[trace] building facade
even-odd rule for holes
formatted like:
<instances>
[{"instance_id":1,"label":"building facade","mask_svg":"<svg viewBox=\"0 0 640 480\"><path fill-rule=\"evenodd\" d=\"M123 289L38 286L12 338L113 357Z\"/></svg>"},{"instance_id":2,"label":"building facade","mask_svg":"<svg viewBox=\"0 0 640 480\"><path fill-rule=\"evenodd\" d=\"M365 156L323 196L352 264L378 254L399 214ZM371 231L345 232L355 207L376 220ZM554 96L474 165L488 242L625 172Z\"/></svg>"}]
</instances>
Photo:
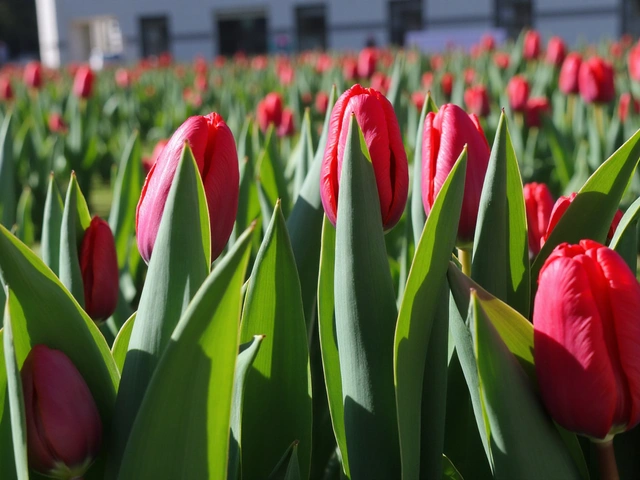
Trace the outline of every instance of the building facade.
<instances>
[{"instance_id":1,"label":"building facade","mask_svg":"<svg viewBox=\"0 0 640 480\"><path fill-rule=\"evenodd\" d=\"M408 32L416 31L449 32L477 31L499 28L511 35L530 25L546 35L561 35L569 44L617 37L624 33L640 34L640 0L300 0L111 0L107 1L83 0L36 0L41 56L43 62L53 67L73 61L85 61L96 54L128 62L167 51L180 60L190 60L200 54L210 59L219 54L228 55L240 50L250 54L281 51L290 52L316 48L337 49L359 49L367 44L386 45L391 43L402 45Z\"/></svg>"}]
</instances>

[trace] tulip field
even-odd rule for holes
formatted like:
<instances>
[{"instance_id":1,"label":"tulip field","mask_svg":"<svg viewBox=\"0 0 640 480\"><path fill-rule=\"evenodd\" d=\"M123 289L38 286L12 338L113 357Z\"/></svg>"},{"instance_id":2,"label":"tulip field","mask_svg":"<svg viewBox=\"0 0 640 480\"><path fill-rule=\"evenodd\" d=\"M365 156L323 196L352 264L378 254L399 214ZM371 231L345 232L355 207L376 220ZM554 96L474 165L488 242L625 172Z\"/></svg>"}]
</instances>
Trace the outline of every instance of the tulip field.
<instances>
[{"instance_id":1,"label":"tulip field","mask_svg":"<svg viewBox=\"0 0 640 480\"><path fill-rule=\"evenodd\" d=\"M0 281L0 479L215 480L564 480L640 479L640 291L638 272L640 197L640 43L629 37L571 49L557 36L544 42L534 30L500 46L488 35L468 51L454 48L438 53L368 47L358 52L304 52L294 55L220 57L180 63L167 54L95 72L83 64L52 70L34 62L0 68Z\"/></svg>"}]
</instances>

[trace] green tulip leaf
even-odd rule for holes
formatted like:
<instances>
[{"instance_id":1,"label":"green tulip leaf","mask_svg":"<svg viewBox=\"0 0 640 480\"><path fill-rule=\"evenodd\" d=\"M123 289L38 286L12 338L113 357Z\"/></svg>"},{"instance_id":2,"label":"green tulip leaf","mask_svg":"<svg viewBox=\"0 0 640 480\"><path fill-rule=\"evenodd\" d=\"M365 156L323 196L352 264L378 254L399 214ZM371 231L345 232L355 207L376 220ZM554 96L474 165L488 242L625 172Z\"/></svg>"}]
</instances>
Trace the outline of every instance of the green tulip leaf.
<instances>
[{"instance_id":1,"label":"green tulip leaf","mask_svg":"<svg viewBox=\"0 0 640 480\"><path fill-rule=\"evenodd\" d=\"M54 174L50 174L45 203L41 244L41 255L44 262L57 276L59 273L60 244L61 236L61 229L63 213L63 205L61 195L53 175Z\"/></svg>"},{"instance_id":2,"label":"green tulip leaf","mask_svg":"<svg viewBox=\"0 0 640 480\"><path fill-rule=\"evenodd\" d=\"M125 322L117 333L111 349L112 355L120 372L122 372L130 340L133 327L137 313L133 313Z\"/></svg>"},{"instance_id":3,"label":"green tulip leaf","mask_svg":"<svg viewBox=\"0 0 640 480\"><path fill-rule=\"evenodd\" d=\"M262 340L264 340L264 335L256 335L250 343L240 345L240 352L238 356L235 373L233 391L233 399L231 412L229 456L227 476L227 480L237 480L239 471L241 454L240 448L242 440L242 409L244 398L244 388L246 375L254 361L259 351Z\"/></svg>"},{"instance_id":4,"label":"green tulip leaf","mask_svg":"<svg viewBox=\"0 0 640 480\"><path fill-rule=\"evenodd\" d=\"M291 445L287 450L267 479L268 480L301 480L300 468L298 458L298 450L299 442L295 441Z\"/></svg>"},{"instance_id":5,"label":"green tulip leaf","mask_svg":"<svg viewBox=\"0 0 640 480\"><path fill-rule=\"evenodd\" d=\"M394 353L393 338L397 316L396 298L387 256L375 177L368 151L356 119L352 114L348 127L340 181L336 230L334 298L335 302L336 331L341 371L345 429L350 471L353 478L398 478L400 473L400 461L396 415L393 361Z\"/></svg>"},{"instance_id":6,"label":"green tulip leaf","mask_svg":"<svg viewBox=\"0 0 640 480\"><path fill-rule=\"evenodd\" d=\"M249 257L253 228L241 236L233 247L204 282L178 323L149 383L130 435L120 468L119 479L164 478L226 478L234 376L238 345L238 326L241 308L241 290Z\"/></svg>"},{"instance_id":7,"label":"green tulip leaf","mask_svg":"<svg viewBox=\"0 0 640 480\"><path fill-rule=\"evenodd\" d=\"M443 454L442 456L443 470L443 480L464 480L462 476L455 466L447 456Z\"/></svg>"},{"instance_id":8,"label":"green tulip leaf","mask_svg":"<svg viewBox=\"0 0 640 480\"><path fill-rule=\"evenodd\" d=\"M35 238L35 228L32 217L33 211L34 197L31 188L25 186L18 202L16 224L17 222L17 235L20 240L27 245L33 245Z\"/></svg>"},{"instance_id":9,"label":"green tulip leaf","mask_svg":"<svg viewBox=\"0 0 640 480\"><path fill-rule=\"evenodd\" d=\"M637 241L637 227L640 216L640 198L637 198L627 210L621 219L608 247L618 252L625 260L629 266L633 273L637 271L637 258L638 254Z\"/></svg>"},{"instance_id":10,"label":"green tulip leaf","mask_svg":"<svg viewBox=\"0 0 640 480\"><path fill-rule=\"evenodd\" d=\"M10 129L12 118L12 113L5 115L0 128L0 223L8 228L12 228L16 218L16 202L15 179L15 167L13 155L13 146Z\"/></svg>"},{"instance_id":11,"label":"green tulip leaf","mask_svg":"<svg viewBox=\"0 0 640 480\"><path fill-rule=\"evenodd\" d=\"M435 384L426 381L426 377L446 382L447 358L447 317L448 297L445 290L447 268L452 251L455 245L463 196L468 153L465 148L442 186L427 220L416 250L401 304L396 327L394 369L403 479L422 478L439 478L442 474L442 457L446 400L446 388L439 382L439 388L431 388ZM445 300L444 315L437 315L441 299ZM427 411L422 410L423 403L430 405ZM421 432L428 436L421 440ZM439 337L432 340L432 334Z\"/></svg>"},{"instance_id":12,"label":"green tulip leaf","mask_svg":"<svg viewBox=\"0 0 640 480\"><path fill-rule=\"evenodd\" d=\"M473 248L472 278L495 296L506 302L525 316L529 316L529 301L530 289L527 223L522 182L517 161L510 137L506 118L503 111L500 118L481 195Z\"/></svg>"},{"instance_id":13,"label":"green tulip leaf","mask_svg":"<svg viewBox=\"0 0 640 480\"><path fill-rule=\"evenodd\" d=\"M210 262L210 231L208 211L203 185L191 149L185 145L166 202L137 313L131 334L116 403L116 420L114 424L114 439L110 451L108 477L115 478L128 440L129 434L151 378L180 318L198 289L208 275Z\"/></svg>"},{"instance_id":14,"label":"green tulip leaf","mask_svg":"<svg viewBox=\"0 0 640 480\"><path fill-rule=\"evenodd\" d=\"M245 390L241 430L246 433L242 438L242 476L246 479L264 479L281 456L281 452L296 439L300 442L299 451L300 469L304 479L309 477L311 450L312 410L307 335L299 279L283 214L278 201L261 246L255 261L248 286L241 324L241 342L245 343L252 340L255 335L265 335L258 354L245 378Z\"/></svg>"},{"instance_id":15,"label":"green tulip leaf","mask_svg":"<svg viewBox=\"0 0 640 480\"><path fill-rule=\"evenodd\" d=\"M300 130L300 134L298 142L289 161L288 168L293 168L295 172L293 176L293 199L297 198L307 176L313 162L314 158L313 142L311 132L311 123L309 109L306 108Z\"/></svg>"},{"instance_id":16,"label":"green tulip leaf","mask_svg":"<svg viewBox=\"0 0 640 480\"><path fill-rule=\"evenodd\" d=\"M275 147L276 143L274 126L272 124L267 132L264 146L257 162L257 176L259 184L261 185L269 202L269 205L275 205L276 201L280 198L283 212L286 219L288 217L290 208L290 199L287 182L284 173L284 168L281 164L280 158Z\"/></svg>"}]
</instances>

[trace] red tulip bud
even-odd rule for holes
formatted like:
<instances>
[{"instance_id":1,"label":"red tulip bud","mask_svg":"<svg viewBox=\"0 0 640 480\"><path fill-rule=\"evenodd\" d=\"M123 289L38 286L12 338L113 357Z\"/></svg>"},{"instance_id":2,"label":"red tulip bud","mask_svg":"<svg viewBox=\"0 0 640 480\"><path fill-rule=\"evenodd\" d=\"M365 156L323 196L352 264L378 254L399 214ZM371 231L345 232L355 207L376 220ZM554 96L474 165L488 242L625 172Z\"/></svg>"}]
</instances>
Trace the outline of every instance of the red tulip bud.
<instances>
[{"instance_id":1,"label":"red tulip bud","mask_svg":"<svg viewBox=\"0 0 640 480\"><path fill-rule=\"evenodd\" d=\"M73 88L73 92L77 97L82 98L89 98L92 93L94 79L94 75L90 67L86 66L80 66L77 71L74 78Z\"/></svg>"},{"instance_id":2,"label":"red tulip bud","mask_svg":"<svg viewBox=\"0 0 640 480\"><path fill-rule=\"evenodd\" d=\"M441 80L441 89L445 97L450 98L452 91L454 78L452 73L447 72L442 75Z\"/></svg>"},{"instance_id":3,"label":"red tulip bud","mask_svg":"<svg viewBox=\"0 0 640 480\"><path fill-rule=\"evenodd\" d=\"M618 116L622 122L626 122L629 114L631 111L636 116L640 111L640 102L632 96L630 92L624 92L620 97L619 101Z\"/></svg>"},{"instance_id":4,"label":"red tulip bud","mask_svg":"<svg viewBox=\"0 0 640 480\"><path fill-rule=\"evenodd\" d=\"M52 133L67 133L68 127L59 113L52 113L48 119L48 124L49 128Z\"/></svg>"},{"instance_id":5,"label":"red tulip bud","mask_svg":"<svg viewBox=\"0 0 640 480\"><path fill-rule=\"evenodd\" d=\"M291 136L295 133L295 129L294 118L292 110L288 108L284 108L282 115L282 120L280 126L278 127L277 134L280 137L287 137Z\"/></svg>"},{"instance_id":6,"label":"red tulip bud","mask_svg":"<svg viewBox=\"0 0 640 480\"><path fill-rule=\"evenodd\" d=\"M257 120L262 132L266 132L272 122L277 128L282 121L282 97L277 93L272 92L266 95L266 96L263 100L259 102L257 109Z\"/></svg>"},{"instance_id":7,"label":"red tulip bud","mask_svg":"<svg viewBox=\"0 0 640 480\"><path fill-rule=\"evenodd\" d=\"M551 233L572 202L573 202L577 195L575 192L568 196L560 196L554 205L546 232L542 240L541 246L547 241ZM607 235L607 243L611 240L623 215L623 214L619 209L614 216Z\"/></svg>"},{"instance_id":8,"label":"red tulip bud","mask_svg":"<svg viewBox=\"0 0 640 480\"><path fill-rule=\"evenodd\" d=\"M600 439L628 430L640 422L640 356L637 351L640 340L640 288L635 276L618 253L591 240L582 240L579 245L560 244L551 254L540 271L533 315L535 366L542 399L554 420L568 430Z\"/></svg>"},{"instance_id":9,"label":"red tulip bud","mask_svg":"<svg viewBox=\"0 0 640 480\"><path fill-rule=\"evenodd\" d=\"M341 171L350 118L354 114L362 132L371 158L377 185L384 230L390 230L400 219L406 203L408 191L408 163L397 119L391 103L378 91L356 84L341 95L332 110L329 130L321 174L321 197L325 212L332 224L336 224L338 194Z\"/></svg>"},{"instance_id":10,"label":"red tulip bud","mask_svg":"<svg viewBox=\"0 0 640 480\"><path fill-rule=\"evenodd\" d=\"M525 35L523 45L523 58L527 60L531 60L536 59L540 55L541 47L541 39L540 35L537 31L533 30L528 30Z\"/></svg>"},{"instance_id":11,"label":"red tulip bud","mask_svg":"<svg viewBox=\"0 0 640 480\"><path fill-rule=\"evenodd\" d=\"M566 95L578 93L579 91L578 79L580 67L582 62L582 57L577 53L569 53L563 62L559 76L559 89Z\"/></svg>"},{"instance_id":12,"label":"red tulip bud","mask_svg":"<svg viewBox=\"0 0 640 480\"><path fill-rule=\"evenodd\" d=\"M209 209L211 236L211 261L217 258L224 248L231 233L237 212L239 189L239 172L237 152L233 134L220 115L214 112L206 116L194 116L187 119L174 133L160 155L146 178L137 208L136 223L137 243L142 258L148 263L151 257L164 209L174 176L181 157L185 141L190 145L201 176Z\"/></svg>"},{"instance_id":13,"label":"red tulip bud","mask_svg":"<svg viewBox=\"0 0 640 480\"><path fill-rule=\"evenodd\" d=\"M94 321L101 321L107 319L116 309L118 298L119 274L117 257L114 238L108 223L95 215L84 234L80 250L80 264L84 290L85 311Z\"/></svg>"},{"instance_id":14,"label":"red tulip bud","mask_svg":"<svg viewBox=\"0 0 640 480\"><path fill-rule=\"evenodd\" d=\"M511 78L507 86L507 93L511 109L517 112L524 112L529 95L529 85L527 80L523 76L517 75Z\"/></svg>"},{"instance_id":15,"label":"red tulip bud","mask_svg":"<svg viewBox=\"0 0 640 480\"><path fill-rule=\"evenodd\" d=\"M38 89L42 86L42 68L40 62L29 62L25 67L23 75L23 80L26 85L31 88Z\"/></svg>"},{"instance_id":16,"label":"red tulip bud","mask_svg":"<svg viewBox=\"0 0 640 480\"><path fill-rule=\"evenodd\" d=\"M115 73L115 79L116 83L120 88L125 89L130 87L132 82L132 78L131 74L127 69L123 68L118 68Z\"/></svg>"},{"instance_id":17,"label":"red tulip bud","mask_svg":"<svg viewBox=\"0 0 640 480\"><path fill-rule=\"evenodd\" d=\"M427 90L431 89L433 81L433 73L431 72L424 72L421 78L422 87Z\"/></svg>"},{"instance_id":18,"label":"red tulip bud","mask_svg":"<svg viewBox=\"0 0 640 480\"><path fill-rule=\"evenodd\" d=\"M385 75L384 73L380 72L376 72L372 75L370 84L372 89L376 90L384 95L386 94L389 88L390 84L390 78Z\"/></svg>"},{"instance_id":19,"label":"red tulip bud","mask_svg":"<svg viewBox=\"0 0 640 480\"><path fill-rule=\"evenodd\" d=\"M547 46L546 58L546 62L557 67L561 66L566 56L566 46L562 38L555 36L549 39Z\"/></svg>"},{"instance_id":20,"label":"red tulip bud","mask_svg":"<svg viewBox=\"0 0 640 480\"><path fill-rule=\"evenodd\" d=\"M494 36L490 34L484 34L481 39L480 44L483 50L489 52L494 50L496 46L496 41Z\"/></svg>"},{"instance_id":21,"label":"red tulip bud","mask_svg":"<svg viewBox=\"0 0 640 480\"><path fill-rule=\"evenodd\" d=\"M509 67L510 61L510 56L508 53L502 52L496 52L493 56L493 60L495 65L499 68L503 70L504 70Z\"/></svg>"},{"instance_id":22,"label":"red tulip bud","mask_svg":"<svg viewBox=\"0 0 640 480\"><path fill-rule=\"evenodd\" d=\"M614 74L612 65L599 57L593 57L583 63L580 67L578 80L580 93L584 101L588 103L607 103L613 100L615 95L614 80Z\"/></svg>"},{"instance_id":23,"label":"red tulip bud","mask_svg":"<svg viewBox=\"0 0 640 480\"><path fill-rule=\"evenodd\" d=\"M523 190L525 202L528 231L528 241L530 253L534 256L538 254L540 250L543 237L546 233L554 203L553 198L549 189L546 184L540 183L530 183L525 185Z\"/></svg>"},{"instance_id":24,"label":"red tulip bud","mask_svg":"<svg viewBox=\"0 0 640 480\"><path fill-rule=\"evenodd\" d=\"M462 151L465 144L467 145L467 165L464 196L458 230L458 243L463 244L471 242L474 236L481 192L489 160L490 152L489 146L476 115L470 115L454 104L446 104L435 114L431 112L427 114L423 134L422 157L422 198L426 214L429 214L437 195Z\"/></svg>"},{"instance_id":25,"label":"red tulip bud","mask_svg":"<svg viewBox=\"0 0 640 480\"><path fill-rule=\"evenodd\" d=\"M87 385L79 372L69 358L60 351L51 349L44 345L35 345L28 354L21 371L27 432L27 445L29 466L39 473L59 479L80 478L86 472L97 455L102 441L102 423L96 404Z\"/></svg>"},{"instance_id":26,"label":"red tulip bud","mask_svg":"<svg viewBox=\"0 0 640 480\"><path fill-rule=\"evenodd\" d=\"M317 112L321 115L325 115L326 111L328 107L329 97L325 92L321 91L316 94L315 103L315 108Z\"/></svg>"},{"instance_id":27,"label":"red tulip bud","mask_svg":"<svg viewBox=\"0 0 640 480\"><path fill-rule=\"evenodd\" d=\"M541 97L537 97L533 98L529 98L525 107L525 123L529 128L534 127L540 128L541 124L542 116L547 114L550 110L550 104L547 98Z\"/></svg>"},{"instance_id":28,"label":"red tulip bud","mask_svg":"<svg viewBox=\"0 0 640 480\"><path fill-rule=\"evenodd\" d=\"M358 69L358 76L361 78L369 78L372 76L376 69L378 59L378 55L376 49L371 47L363 49L359 54L357 67Z\"/></svg>"},{"instance_id":29,"label":"red tulip bud","mask_svg":"<svg viewBox=\"0 0 640 480\"><path fill-rule=\"evenodd\" d=\"M411 96L411 100L416 109L420 112L421 112L424 105L424 102L427 96L423 93L425 92L417 91L413 92Z\"/></svg>"},{"instance_id":30,"label":"red tulip bud","mask_svg":"<svg viewBox=\"0 0 640 480\"><path fill-rule=\"evenodd\" d=\"M486 87L482 85L476 85L478 86L471 87L466 90L464 94L464 101L468 111L479 117L484 117L488 115L490 111L490 103L488 93Z\"/></svg>"},{"instance_id":31,"label":"red tulip bud","mask_svg":"<svg viewBox=\"0 0 640 480\"><path fill-rule=\"evenodd\" d=\"M343 76L346 82L350 82L356 79L358 72L358 64L354 59L348 58L343 61Z\"/></svg>"},{"instance_id":32,"label":"red tulip bud","mask_svg":"<svg viewBox=\"0 0 640 480\"><path fill-rule=\"evenodd\" d=\"M630 77L636 82L640 82L640 44L636 44L629 52L628 61L628 69Z\"/></svg>"},{"instance_id":33,"label":"red tulip bud","mask_svg":"<svg viewBox=\"0 0 640 480\"><path fill-rule=\"evenodd\" d=\"M12 87L9 78L5 77L0 77L0 99L5 100L11 100L14 96Z\"/></svg>"},{"instance_id":34,"label":"red tulip bud","mask_svg":"<svg viewBox=\"0 0 640 480\"><path fill-rule=\"evenodd\" d=\"M198 73L195 78L194 81L194 87L197 91L201 92L205 92L208 88L208 79L206 74Z\"/></svg>"}]
</instances>

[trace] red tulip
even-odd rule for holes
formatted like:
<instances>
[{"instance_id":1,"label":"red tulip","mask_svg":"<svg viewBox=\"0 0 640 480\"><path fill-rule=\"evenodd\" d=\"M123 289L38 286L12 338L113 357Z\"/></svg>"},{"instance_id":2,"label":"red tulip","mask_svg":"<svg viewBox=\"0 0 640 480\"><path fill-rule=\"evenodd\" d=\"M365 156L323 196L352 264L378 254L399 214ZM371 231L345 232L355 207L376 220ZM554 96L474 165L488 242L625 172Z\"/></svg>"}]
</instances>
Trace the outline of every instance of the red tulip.
<instances>
[{"instance_id":1,"label":"red tulip","mask_svg":"<svg viewBox=\"0 0 640 480\"><path fill-rule=\"evenodd\" d=\"M346 58L343 63L343 76L345 81L350 82L356 79L358 72L358 64L355 60L351 58Z\"/></svg>"},{"instance_id":2,"label":"red tulip","mask_svg":"<svg viewBox=\"0 0 640 480\"><path fill-rule=\"evenodd\" d=\"M421 82L424 89L428 90L431 89L433 81L433 73L431 72L424 72L421 78Z\"/></svg>"},{"instance_id":3,"label":"red tulip","mask_svg":"<svg viewBox=\"0 0 640 480\"><path fill-rule=\"evenodd\" d=\"M386 94L389 88L390 84L390 78L385 75L384 73L380 72L375 72L371 78L370 85L372 89L376 90L384 95Z\"/></svg>"},{"instance_id":4,"label":"red tulip","mask_svg":"<svg viewBox=\"0 0 640 480\"><path fill-rule=\"evenodd\" d=\"M614 78L614 73L612 65L599 57L593 57L582 63L579 72L578 83L581 96L586 103L607 103L613 100L615 95Z\"/></svg>"},{"instance_id":5,"label":"red tulip","mask_svg":"<svg viewBox=\"0 0 640 480\"><path fill-rule=\"evenodd\" d=\"M629 51L628 62L628 69L630 77L636 82L640 82L640 43L638 43Z\"/></svg>"},{"instance_id":6,"label":"red tulip","mask_svg":"<svg viewBox=\"0 0 640 480\"><path fill-rule=\"evenodd\" d=\"M82 98L89 98L92 93L94 79L94 75L90 67L86 66L80 66L75 75L73 85L73 92L77 97Z\"/></svg>"},{"instance_id":7,"label":"red tulip","mask_svg":"<svg viewBox=\"0 0 640 480\"><path fill-rule=\"evenodd\" d=\"M40 63L34 61L28 63L25 67L23 75L23 80L26 85L31 88L35 89L39 89L42 85L42 68Z\"/></svg>"},{"instance_id":8,"label":"red tulip","mask_svg":"<svg viewBox=\"0 0 640 480\"><path fill-rule=\"evenodd\" d=\"M579 53L569 53L565 59L562 65L559 76L559 89L566 95L578 93L579 89L578 79L582 58Z\"/></svg>"},{"instance_id":9,"label":"red tulip","mask_svg":"<svg viewBox=\"0 0 640 480\"><path fill-rule=\"evenodd\" d=\"M14 96L12 87L9 78L5 77L0 77L0 99L5 100L11 100Z\"/></svg>"},{"instance_id":10,"label":"red tulip","mask_svg":"<svg viewBox=\"0 0 640 480\"><path fill-rule=\"evenodd\" d=\"M531 60L536 59L540 55L541 47L541 39L540 35L537 31L533 30L528 30L525 35L523 45L523 58L527 60Z\"/></svg>"},{"instance_id":11,"label":"red tulip","mask_svg":"<svg viewBox=\"0 0 640 480\"><path fill-rule=\"evenodd\" d=\"M625 92L620 96L619 103L618 113L619 117L622 122L626 122L626 121L631 110L635 116L640 112L640 103L637 99L633 98L629 92Z\"/></svg>"},{"instance_id":12,"label":"red tulip","mask_svg":"<svg viewBox=\"0 0 640 480\"><path fill-rule=\"evenodd\" d=\"M543 238L542 245L547 241L551 233L572 202L573 202L577 195L575 192L568 196L561 196L554 205L546 232ZM607 235L607 242L611 241L623 214L619 209L614 216Z\"/></svg>"},{"instance_id":13,"label":"red tulip","mask_svg":"<svg viewBox=\"0 0 640 480\"><path fill-rule=\"evenodd\" d=\"M194 60L194 70L198 75L202 75L206 76L208 71L208 67L206 59L201 55L198 55Z\"/></svg>"},{"instance_id":14,"label":"red tulip","mask_svg":"<svg viewBox=\"0 0 640 480\"><path fill-rule=\"evenodd\" d=\"M523 190L525 202L528 231L528 238L529 250L534 257L539 253L542 243L543 237L546 233L554 203L553 198L549 189L545 183L530 183L525 185Z\"/></svg>"},{"instance_id":15,"label":"red tulip","mask_svg":"<svg viewBox=\"0 0 640 480\"><path fill-rule=\"evenodd\" d=\"M280 137L287 137L292 136L295 132L295 127L293 113L291 109L285 108L282 114L282 120L280 126L278 127L277 134Z\"/></svg>"},{"instance_id":16,"label":"red tulip","mask_svg":"<svg viewBox=\"0 0 640 480\"><path fill-rule=\"evenodd\" d=\"M557 67L561 67L566 56L566 46L562 38L554 36L549 39L547 46L546 58L546 62Z\"/></svg>"},{"instance_id":17,"label":"red tulip","mask_svg":"<svg viewBox=\"0 0 640 480\"><path fill-rule=\"evenodd\" d=\"M464 70L464 76L465 84L470 85L474 82L476 75L476 71L472 68L468 68Z\"/></svg>"},{"instance_id":18,"label":"red tulip","mask_svg":"<svg viewBox=\"0 0 640 480\"><path fill-rule=\"evenodd\" d=\"M481 39L480 43L483 50L489 52L494 50L496 46L496 41L494 36L490 34L484 34Z\"/></svg>"},{"instance_id":19,"label":"red tulip","mask_svg":"<svg viewBox=\"0 0 640 480\"><path fill-rule=\"evenodd\" d=\"M206 92L208 88L208 79L206 74L199 73L195 76L194 83L194 88L199 92Z\"/></svg>"},{"instance_id":20,"label":"red tulip","mask_svg":"<svg viewBox=\"0 0 640 480\"><path fill-rule=\"evenodd\" d=\"M437 195L462 151L465 144L467 145L467 168L465 180L465 189L458 231L458 241L463 244L471 242L474 235L482 188L489 160L490 152L489 146L477 117L473 114L468 114L455 104L445 104L435 115L432 111L426 116L423 134L422 157L422 198L426 214L429 215Z\"/></svg>"},{"instance_id":21,"label":"red tulip","mask_svg":"<svg viewBox=\"0 0 640 480\"><path fill-rule=\"evenodd\" d=\"M153 166L156 162L168 142L168 139L163 139L158 141L154 148L150 157L142 157L142 164L146 174L148 174Z\"/></svg>"},{"instance_id":22,"label":"red tulip","mask_svg":"<svg viewBox=\"0 0 640 480\"><path fill-rule=\"evenodd\" d=\"M476 85L478 86L471 87L466 90L464 94L464 101L468 111L480 117L484 117L488 115L490 111L490 103L488 93L486 87L482 85Z\"/></svg>"},{"instance_id":23,"label":"red tulip","mask_svg":"<svg viewBox=\"0 0 640 480\"><path fill-rule=\"evenodd\" d=\"M583 240L577 245L561 244L551 254L540 271L533 315L535 366L542 399L548 410L557 423L568 430L599 439L628 430L640 422L640 356L637 351L640 340L640 288L635 276L618 253L591 240Z\"/></svg>"},{"instance_id":24,"label":"red tulip","mask_svg":"<svg viewBox=\"0 0 640 480\"><path fill-rule=\"evenodd\" d=\"M330 55L324 53L319 55L315 64L316 71L319 73L323 73L332 68L333 64L333 60Z\"/></svg>"},{"instance_id":25,"label":"red tulip","mask_svg":"<svg viewBox=\"0 0 640 480\"><path fill-rule=\"evenodd\" d=\"M326 92L321 91L316 94L315 103L315 108L317 112L321 115L325 115L326 111L328 107L329 97Z\"/></svg>"},{"instance_id":26,"label":"red tulip","mask_svg":"<svg viewBox=\"0 0 640 480\"><path fill-rule=\"evenodd\" d=\"M424 102L426 98L426 96L423 92L419 91L412 93L411 98L411 100L413 104L419 112L421 112L424 105Z\"/></svg>"},{"instance_id":27,"label":"red tulip","mask_svg":"<svg viewBox=\"0 0 640 480\"><path fill-rule=\"evenodd\" d=\"M287 64L278 69L278 76L279 80L282 85L288 86L292 84L295 78L295 70L291 66Z\"/></svg>"},{"instance_id":28,"label":"red tulip","mask_svg":"<svg viewBox=\"0 0 640 480\"><path fill-rule=\"evenodd\" d=\"M507 69L509 67L510 61L510 56L508 53L502 52L496 52L493 56L493 60L495 65L499 68L503 70Z\"/></svg>"},{"instance_id":29,"label":"red tulip","mask_svg":"<svg viewBox=\"0 0 640 480\"><path fill-rule=\"evenodd\" d=\"M119 270L114 238L108 223L95 215L84 234L80 250L80 265L84 289L85 312L96 322L105 320L112 315L117 306L119 285Z\"/></svg>"},{"instance_id":30,"label":"red tulip","mask_svg":"<svg viewBox=\"0 0 640 480\"><path fill-rule=\"evenodd\" d=\"M38 473L60 479L81 478L88 469L99 452L102 441L102 423L96 404L88 387L80 373L68 357L60 351L40 344L33 347L26 358L21 370L27 437L27 447L29 466Z\"/></svg>"},{"instance_id":31,"label":"red tulip","mask_svg":"<svg viewBox=\"0 0 640 480\"><path fill-rule=\"evenodd\" d=\"M443 93L446 98L450 98L452 93L453 84L454 78L452 73L447 72L442 75L441 80L441 89Z\"/></svg>"},{"instance_id":32,"label":"red tulip","mask_svg":"<svg viewBox=\"0 0 640 480\"><path fill-rule=\"evenodd\" d=\"M408 191L408 163L397 119L391 103L379 92L356 84L342 94L334 106L331 115L329 131L321 172L321 197L325 212L332 224L336 225L338 193L341 171L350 118L354 114L362 132L370 155L375 175L384 230L389 230L397 223L402 214L406 203Z\"/></svg>"},{"instance_id":33,"label":"red tulip","mask_svg":"<svg viewBox=\"0 0 640 480\"><path fill-rule=\"evenodd\" d=\"M435 54L431 57L430 62L432 71L438 71L443 68L444 64L444 60L442 56L437 54Z\"/></svg>"},{"instance_id":34,"label":"red tulip","mask_svg":"<svg viewBox=\"0 0 640 480\"><path fill-rule=\"evenodd\" d=\"M550 112L551 107L547 98L543 97L535 97L533 98L529 98L526 104L524 113L525 115L525 122L528 127L535 127L539 128L541 125L542 116Z\"/></svg>"},{"instance_id":35,"label":"red tulip","mask_svg":"<svg viewBox=\"0 0 640 480\"><path fill-rule=\"evenodd\" d=\"M371 47L363 48L358 57L357 70L358 68L358 76L361 78L370 78L373 74L375 72L378 59L378 55L376 49Z\"/></svg>"},{"instance_id":36,"label":"red tulip","mask_svg":"<svg viewBox=\"0 0 640 480\"><path fill-rule=\"evenodd\" d=\"M48 122L49 130L53 133L65 133L68 131L68 127L59 113L53 113L48 117Z\"/></svg>"},{"instance_id":37,"label":"red tulip","mask_svg":"<svg viewBox=\"0 0 640 480\"><path fill-rule=\"evenodd\" d=\"M527 79L520 75L517 75L511 78L507 86L507 93L511 109L517 112L522 112L525 110L529 94L529 85Z\"/></svg>"},{"instance_id":38,"label":"red tulip","mask_svg":"<svg viewBox=\"0 0 640 480\"><path fill-rule=\"evenodd\" d=\"M237 212L239 188L239 175L237 151L233 134L220 115L214 112L206 116L192 116L181 125L172 136L146 178L137 208L136 223L137 243L142 258L149 263L165 205L177 167L179 163L185 141L189 143L201 175L209 210L211 233L211 261L217 258L224 248L231 233Z\"/></svg>"},{"instance_id":39,"label":"red tulip","mask_svg":"<svg viewBox=\"0 0 640 480\"><path fill-rule=\"evenodd\" d=\"M257 110L257 120L262 132L266 132L270 124L273 123L277 129L282 121L282 97L277 93L271 92L261 101L259 102Z\"/></svg>"},{"instance_id":40,"label":"red tulip","mask_svg":"<svg viewBox=\"0 0 640 480\"><path fill-rule=\"evenodd\" d=\"M115 73L115 81L118 86L123 89L126 89L130 87L132 82L132 75L127 69L123 68L118 68Z\"/></svg>"}]
</instances>

